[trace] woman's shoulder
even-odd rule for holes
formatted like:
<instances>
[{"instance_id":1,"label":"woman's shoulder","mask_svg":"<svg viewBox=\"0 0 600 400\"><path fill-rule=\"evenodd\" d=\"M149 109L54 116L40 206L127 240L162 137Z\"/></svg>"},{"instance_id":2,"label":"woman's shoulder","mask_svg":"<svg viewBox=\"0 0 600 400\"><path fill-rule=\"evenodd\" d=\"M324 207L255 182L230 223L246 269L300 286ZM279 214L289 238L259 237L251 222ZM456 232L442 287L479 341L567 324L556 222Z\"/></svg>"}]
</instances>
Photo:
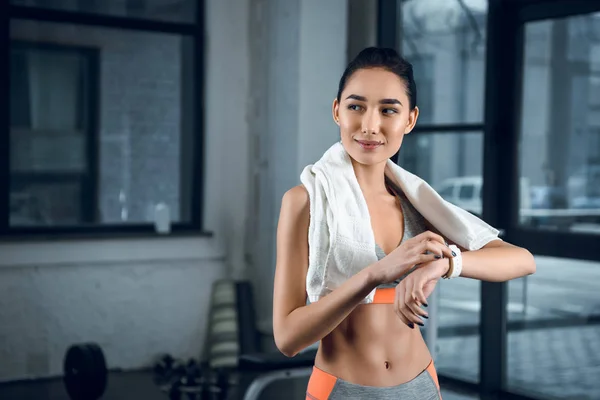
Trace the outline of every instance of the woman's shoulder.
<instances>
[{"instance_id":1,"label":"woman's shoulder","mask_svg":"<svg viewBox=\"0 0 600 400\"><path fill-rule=\"evenodd\" d=\"M307 235L310 218L310 204L308 192L304 186L299 185L290 189L283 195L280 212L278 225L280 234L294 238L293 240L299 240Z\"/></svg>"},{"instance_id":2,"label":"woman's shoulder","mask_svg":"<svg viewBox=\"0 0 600 400\"><path fill-rule=\"evenodd\" d=\"M309 194L307 190L304 185L300 184L291 188L287 191L283 195L281 207L283 211L296 213L309 210L310 204Z\"/></svg>"}]
</instances>

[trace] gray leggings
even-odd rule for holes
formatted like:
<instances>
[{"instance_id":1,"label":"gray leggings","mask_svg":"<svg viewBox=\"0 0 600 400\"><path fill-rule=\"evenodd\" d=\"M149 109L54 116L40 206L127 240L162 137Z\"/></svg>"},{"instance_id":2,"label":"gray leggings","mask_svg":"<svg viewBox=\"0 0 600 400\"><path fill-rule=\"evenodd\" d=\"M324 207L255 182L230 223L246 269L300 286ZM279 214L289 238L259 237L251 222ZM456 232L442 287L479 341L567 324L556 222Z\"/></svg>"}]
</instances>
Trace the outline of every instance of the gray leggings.
<instances>
[{"instance_id":1,"label":"gray leggings","mask_svg":"<svg viewBox=\"0 0 600 400\"><path fill-rule=\"evenodd\" d=\"M310 379L306 396L306 400L358 400L362 399L375 400L441 400L438 384L437 375L432 363L430 366L416 377L410 381L393 387L384 387L366 386L350 383L325 372L315 367Z\"/></svg>"}]
</instances>

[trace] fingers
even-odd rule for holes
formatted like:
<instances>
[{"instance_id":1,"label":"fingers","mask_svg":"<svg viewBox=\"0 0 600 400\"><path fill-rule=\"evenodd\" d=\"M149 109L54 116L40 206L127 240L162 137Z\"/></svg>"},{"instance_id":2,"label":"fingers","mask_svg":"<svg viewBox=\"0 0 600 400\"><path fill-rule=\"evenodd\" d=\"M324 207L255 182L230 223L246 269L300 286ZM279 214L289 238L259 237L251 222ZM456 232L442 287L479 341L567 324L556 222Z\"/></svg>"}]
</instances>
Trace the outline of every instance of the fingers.
<instances>
[{"instance_id":1,"label":"fingers","mask_svg":"<svg viewBox=\"0 0 600 400\"><path fill-rule=\"evenodd\" d=\"M406 291L404 297L404 302L402 306L401 311L408 320L420 326L424 326L422 319L421 320L422 315L427 315L417 304L415 300L412 296L411 292Z\"/></svg>"},{"instance_id":2,"label":"fingers","mask_svg":"<svg viewBox=\"0 0 600 400\"><path fill-rule=\"evenodd\" d=\"M422 264L423 264L434 261L440 258L439 255L437 255L433 253L422 253L416 255L413 264L417 265Z\"/></svg>"},{"instance_id":3,"label":"fingers","mask_svg":"<svg viewBox=\"0 0 600 400\"><path fill-rule=\"evenodd\" d=\"M445 257L450 258L454 257L452 251L449 247L444 244L440 244L439 242L433 241L424 241L420 243L419 247L420 253L427 252L427 251L439 256L438 258Z\"/></svg>"},{"instance_id":4,"label":"fingers","mask_svg":"<svg viewBox=\"0 0 600 400\"><path fill-rule=\"evenodd\" d=\"M394 306L394 311L401 321L412 329L414 328L414 324L406 318L404 314L401 310L403 306L404 302L404 293L405 293L403 285L399 284L396 288L395 298L393 308Z\"/></svg>"},{"instance_id":5,"label":"fingers","mask_svg":"<svg viewBox=\"0 0 600 400\"><path fill-rule=\"evenodd\" d=\"M447 244L442 236L431 231L426 231L418 235L413 238L414 239L418 242L427 241L431 241L439 243L445 246Z\"/></svg>"},{"instance_id":6,"label":"fingers","mask_svg":"<svg viewBox=\"0 0 600 400\"><path fill-rule=\"evenodd\" d=\"M422 285L416 285L413 289L412 296L411 296L415 301L417 308L420 312L423 312L419 315L428 315L425 311L420 308L420 305L428 306L426 297L423 291L424 284L420 284Z\"/></svg>"},{"instance_id":7,"label":"fingers","mask_svg":"<svg viewBox=\"0 0 600 400\"><path fill-rule=\"evenodd\" d=\"M453 252L446 244L442 237L430 231L427 231L411 239L410 247L411 247L410 253L415 260L414 264L421 264L433 261L443 257L450 258L454 256Z\"/></svg>"},{"instance_id":8,"label":"fingers","mask_svg":"<svg viewBox=\"0 0 600 400\"><path fill-rule=\"evenodd\" d=\"M427 312L420 308L421 303L426 305L426 301L422 292L411 290L413 291L406 290L406 285L402 283L396 287L396 296L394 304L394 310L396 314L400 319L400 320L412 329L414 329L414 323L420 326L424 326L422 318L428 318Z\"/></svg>"}]
</instances>

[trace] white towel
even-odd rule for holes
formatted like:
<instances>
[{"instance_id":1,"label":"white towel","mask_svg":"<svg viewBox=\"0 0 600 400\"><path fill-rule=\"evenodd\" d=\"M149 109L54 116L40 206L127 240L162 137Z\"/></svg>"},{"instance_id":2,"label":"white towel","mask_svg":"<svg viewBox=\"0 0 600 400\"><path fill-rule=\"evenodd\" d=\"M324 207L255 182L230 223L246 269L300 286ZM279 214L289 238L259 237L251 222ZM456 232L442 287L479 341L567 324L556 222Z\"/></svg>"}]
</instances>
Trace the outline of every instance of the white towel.
<instances>
[{"instance_id":1,"label":"white towel","mask_svg":"<svg viewBox=\"0 0 600 400\"><path fill-rule=\"evenodd\" d=\"M377 261L375 240L367 205L353 169L350 157L340 142L337 142L324 153L321 159L314 164L306 166L302 172L300 178L310 197L309 252L309 265L306 284L309 300L312 302L332 291L346 280L367 266ZM428 221L447 239L468 250L475 250L498 238L499 231L472 214L446 201L425 181L388 160L385 170L387 175L401 188L406 197L420 214ZM372 302L374 291L363 301L367 303Z\"/></svg>"}]
</instances>

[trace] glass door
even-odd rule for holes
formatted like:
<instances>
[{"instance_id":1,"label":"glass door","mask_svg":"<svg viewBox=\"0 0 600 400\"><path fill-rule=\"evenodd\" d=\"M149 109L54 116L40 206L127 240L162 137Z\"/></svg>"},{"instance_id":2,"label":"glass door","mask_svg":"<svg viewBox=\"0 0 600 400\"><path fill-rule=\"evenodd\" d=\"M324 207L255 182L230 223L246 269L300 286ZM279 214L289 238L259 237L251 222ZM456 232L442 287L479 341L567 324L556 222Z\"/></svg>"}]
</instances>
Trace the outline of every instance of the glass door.
<instances>
[{"instance_id":1,"label":"glass door","mask_svg":"<svg viewBox=\"0 0 600 400\"><path fill-rule=\"evenodd\" d=\"M484 219L504 230L504 240L529 249L537 259L537 271L534 275L506 283L482 283L481 344L481 388L482 393L501 392L519 398L600 398L600 386L596 383L600 372L600 295L597 289L600 270L600 2L549 0L533 1L489 0L486 100L483 208Z\"/></svg>"},{"instance_id":2,"label":"glass door","mask_svg":"<svg viewBox=\"0 0 600 400\"><path fill-rule=\"evenodd\" d=\"M487 7L487 0L466 2L459 0L407 0L397 3L397 10L385 10L384 17L399 15L397 19L399 43L388 44L397 48L412 63L418 94L419 117L414 130L404 139L397 161L400 166L427 181L448 201L481 217L482 207L481 197L483 164L484 109ZM430 319L423 330L438 371L446 379L469 383L472 387L479 381L480 325L480 282L473 280L460 279L439 283L429 302ZM384 0L385 7L391 7L392 2Z\"/></svg>"},{"instance_id":3,"label":"glass door","mask_svg":"<svg viewBox=\"0 0 600 400\"><path fill-rule=\"evenodd\" d=\"M600 11L538 19L544 17L540 10L525 12L522 30L523 47L521 68L520 109L518 123L518 218L514 227L508 229L506 239L530 248L537 260L537 272L532 276L509 282L506 309L508 322L506 387L509 391L522 392L541 398L600 398L600 386L597 382L600 372L600 294L598 290L600 279L600 129Z\"/></svg>"},{"instance_id":4,"label":"glass door","mask_svg":"<svg viewBox=\"0 0 600 400\"><path fill-rule=\"evenodd\" d=\"M600 2L581 0L493 0L445 1L442 8L436 0L380 1L378 44L398 48L414 64L422 116L413 133L407 136L398 157L398 164L431 182L445 198L473 212L502 231L503 240L529 249L536 257L538 269L535 275L505 283L468 281L441 283L431 299L437 316L426 325L425 334L444 382L481 392L482 398L497 396L518 399L569 398L600 398L600 386L594 382L600 374L600 295L597 289L600 281Z\"/></svg>"}]
</instances>

